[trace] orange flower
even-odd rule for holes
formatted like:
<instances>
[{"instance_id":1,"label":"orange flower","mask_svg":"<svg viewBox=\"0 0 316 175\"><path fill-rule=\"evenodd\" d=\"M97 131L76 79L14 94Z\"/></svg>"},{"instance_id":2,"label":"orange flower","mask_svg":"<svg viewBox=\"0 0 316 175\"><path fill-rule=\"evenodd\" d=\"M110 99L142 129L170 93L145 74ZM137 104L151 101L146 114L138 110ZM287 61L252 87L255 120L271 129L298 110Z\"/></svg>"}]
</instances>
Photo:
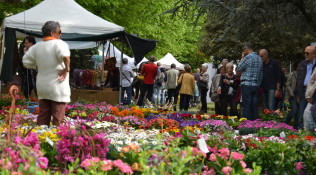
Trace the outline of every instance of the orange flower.
<instances>
[{"instance_id":1,"label":"orange flower","mask_svg":"<svg viewBox=\"0 0 316 175\"><path fill-rule=\"evenodd\" d=\"M136 152L138 152L139 148L139 146L135 144L133 144L129 145L130 148Z\"/></svg>"},{"instance_id":2,"label":"orange flower","mask_svg":"<svg viewBox=\"0 0 316 175\"><path fill-rule=\"evenodd\" d=\"M122 148L121 151L126 153L130 151L130 147L128 146L126 146Z\"/></svg>"},{"instance_id":3,"label":"orange flower","mask_svg":"<svg viewBox=\"0 0 316 175\"><path fill-rule=\"evenodd\" d=\"M299 137L295 135L289 135L288 138L293 139L297 139Z\"/></svg>"},{"instance_id":4,"label":"orange flower","mask_svg":"<svg viewBox=\"0 0 316 175\"><path fill-rule=\"evenodd\" d=\"M139 164L135 162L135 163L132 164L132 170L137 171L140 169L140 165Z\"/></svg>"}]
</instances>

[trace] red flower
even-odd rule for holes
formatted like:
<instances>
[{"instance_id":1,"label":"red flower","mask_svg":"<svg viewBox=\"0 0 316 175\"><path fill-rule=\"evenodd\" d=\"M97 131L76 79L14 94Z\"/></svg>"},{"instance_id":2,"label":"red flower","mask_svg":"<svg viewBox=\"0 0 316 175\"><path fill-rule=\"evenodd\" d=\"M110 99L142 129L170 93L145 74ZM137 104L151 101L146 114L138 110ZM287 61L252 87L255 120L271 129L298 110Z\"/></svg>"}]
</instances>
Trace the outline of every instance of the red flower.
<instances>
[{"instance_id":1,"label":"red flower","mask_svg":"<svg viewBox=\"0 0 316 175\"><path fill-rule=\"evenodd\" d=\"M268 115L268 114L272 113L267 109L264 109L264 113Z\"/></svg>"},{"instance_id":2,"label":"red flower","mask_svg":"<svg viewBox=\"0 0 316 175\"><path fill-rule=\"evenodd\" d=\"M310 141L311 141L316 138L312 136L305 136L305 138L303 139Z\"/></svg>"}]
</instances>

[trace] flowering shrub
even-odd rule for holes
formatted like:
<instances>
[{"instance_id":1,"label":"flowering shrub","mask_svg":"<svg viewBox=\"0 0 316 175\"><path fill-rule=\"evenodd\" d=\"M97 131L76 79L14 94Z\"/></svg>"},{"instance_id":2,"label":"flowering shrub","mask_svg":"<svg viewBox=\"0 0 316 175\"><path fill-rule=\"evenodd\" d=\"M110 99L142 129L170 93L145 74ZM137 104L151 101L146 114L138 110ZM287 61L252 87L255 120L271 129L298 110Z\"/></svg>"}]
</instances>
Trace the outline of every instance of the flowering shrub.
<instances>
[{"instance_id":1,"label":"flowering shrub","mask_svg":"<svg viewBox=\"0 0 316 175\"><path fill-rule=\"evenodd\" d=\"M208 131L223 132L224 132L228 130L232 130L233 129L229 126L228 126L226 122L222 120L214 120L210 119L212 120L207 120L203 121L198 124L200 127Z\"/></svg>"},{"instance_id":2,"label":"flowering shrub","mask_svg":"<svg viewBox=\"0 0 316 175\"><path fill-rule=\"evenodd\" d=\"M297 131L293 127L286 124L273 121L263 121L260 119L258 119L253 121L245 120L241 122L240 121L240 126L238 127L239 131L240 134L245 135L243 134L248 134L255 133L261 131L260 133L264 135L264 136L279 135L282 131L287 133L290 134Z\"/></svg>"},{"instance_id":3,"label":"flowering shrub","mask_svg":"<svg viewBox=\"0 0 316 175\"><path fill-rule=\"evenodd\" d=\"M221 172L225 174L226 175L230 175L231 173L236 174L250 173L253 171L249 168L247 168L247 164L243 161L244 157L244 155L237 152L232 152L227 148L222 148L218 150L215 146L215 148L212 148L212 151L209 158L210 161L207 164L208 169L214 168L217 172Z\"/></svg>"},{"instance_id":4,"label":"flowering shrub","mask_svg":"<svg viewBox=\"0 0 316 175\"><path fill-rule=\"evenodd\" d=\"M282 122L284 121L284 117L281 111L278 110L274 111L269 111L268 109L264 109L263 116L262 114L261 119L264 121L269 121L271 120L275 121Z\"/></svg>"},{"instance_id":5,"label":"flowering shrub","mask_svg":"<svg viewBox=\"0 0 316 175\"><path fill-rule=\"evenodd\" d=\"M136 128L139 128L141 126L145 126L147 121L145 119L133 116L127 116L125 117L119 117L117 118L117 122L123 125L132 126Z\"/></svg>"},{"instance_id":6,"label":"flowering shrub","mask_svg":"<svg viewBox=\"0 0 316 175\"><path fill-rule=\"evenodd\" d=\"M58 154L56 159L62 163L73 162L78 158L81 160L85 160L85 159L97 156L104 159L108 150L108 145L110 142L108 139L104 138L105 135L101 133L99 134L91 129L87 129L85 125L79 123L73 128L68 125L63 125L58 128L59 129L58 136L62 138L57 142L57 150Z\"/></svg>"},{"instance_id":7,"label":"flowering shrub","mask_svg":"<svg viewBox=\"0 0 316 175\"><path fill-rule=\"evenodd\" d=\"M31 160L30 157L35 159L36 163L36 165L43 169L46 169L48 164L48 159L45 157L41 157L44 155L43 154L40 150L40 143L37 137L36 133L31 132L24 138L22 138L18 135L13 137L13 140L7 139L9 140L1 140L0 155L0 169L5 169L11 171L17 171L19 167L20 164L29 165Z\"/></svg>"}]
</instances>

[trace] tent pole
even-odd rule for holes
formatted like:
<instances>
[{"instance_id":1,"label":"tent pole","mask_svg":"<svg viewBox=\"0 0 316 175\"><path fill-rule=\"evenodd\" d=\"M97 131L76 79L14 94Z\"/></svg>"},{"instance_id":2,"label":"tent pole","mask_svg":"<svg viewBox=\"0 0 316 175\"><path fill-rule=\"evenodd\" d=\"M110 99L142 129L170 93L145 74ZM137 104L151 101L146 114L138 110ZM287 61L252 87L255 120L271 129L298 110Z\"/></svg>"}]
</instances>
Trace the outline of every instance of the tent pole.
<instances>
[{"instance_id":1,"label":"tent pole","mask_svg":"<svg viewBox=\"0 0 316 175\"><path fill-rule=\"evenodd\" d=\"M0 75L1 73L3 64L4 54L5 37L5 29L4 31L3 27L2 25L0 30L1 32L1 38L2 36L1 41L1 50L0 55L1 53L0 58ZM1 93L2 83L0 79L0 95Z\"/></svg>"},{"instance_id":2,"label":"tent pole","mask_svg":"<svg viewBox=\"0 0 316 175\"><path fill-rule=\"evenodd\" d=\"M122 103L124 102L122 101L121 100L122 92L121 94L122 88L122 63L123 59L124 45L124 37L123 39L124 34L122 34L121 43L121 55L120 70L120 77L119 81L120 79L119 84L119 102ZM124 97L124 94L123 95Z\"/></svg>"},{"instance_id":3,"label":"tent pole","mask_svg":"<svg viewBox=\"0 0 316 175\"><path fill-rule=\"evenodd\" d=\"M104 61L105 61L104 57L105 45L105 41L103 41L102 44L103 44L102 51L102 56L101 71L101 84L105 83L104 82Z\"/></svg>"}]
</instances>

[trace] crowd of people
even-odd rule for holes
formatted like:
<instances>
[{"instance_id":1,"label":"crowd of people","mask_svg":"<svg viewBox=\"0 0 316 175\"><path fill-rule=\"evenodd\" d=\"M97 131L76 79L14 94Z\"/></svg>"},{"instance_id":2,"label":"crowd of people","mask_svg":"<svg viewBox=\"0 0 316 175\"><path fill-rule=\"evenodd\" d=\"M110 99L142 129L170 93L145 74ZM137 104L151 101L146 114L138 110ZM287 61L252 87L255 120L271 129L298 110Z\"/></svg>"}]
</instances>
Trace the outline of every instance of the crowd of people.
<instances>
[{"instance_id":1,"label":"crowd of people","mask_svg":"<svg viewBox=\"0 0 316 175\"><path fill-rule=\"evenodd\" d=\"M305 60L299 60L293 64L293 71L287 74L280 61L270 58L268 50L264 49L259 50L258 55L254 50L254 46L250 43L244 43L242 57L236 68L228 59L223 59L215 75L211 77L208 72L208 67L205 63L193 73L190 64L185 64L184 70L179 71L175 64L171 64L170 68L166 69L157 63L154 56L150 56L148 62L142 63L136 74L128 64L128 59L122 59L121 103L128 105L134 101L138 106L143 106L149 102L161 107L168 105L175 111L188 111L190 107L196 107L200 101L200 113L208 113L207 94L215 104L215 114L236 116L254 120L259 118L259 99L261 99L263 108L272 111L279 109L284 111L285 107L284 103L286 98L289 102L291 109L286 117L286 122L290 123L294 118L294 129L316 129L316 105L313 105L316 100L316 69L316 47L307 45L304 52ZM63 120L65 106L70 100L69 74L70 54L68 45L60 39L61 30L58 22L49 21L42 27L43 41L36 44L34 37L26 36L21 52L22 68L19 73L24 76L22 87L25 97L29 96L33 88L39 97L40 113L37 121L39 125L44 124L49 125L51 115L53 118L53 123L58 126ZM208 85L211 80L211 86Z\"/></svg>"},{"instance_id":2,"label":"crowd of people","mask_svg":"<svg viewBox=\"0 0 316 175\"><path fill-rule=\"evenodd\" d=\"M259 119L259 98L262 102L262 109L268 109L270 112L279 109L284 111L287 107L283 101L288 100L290 105L290 111L286 117L286 122L289 123L294 119L294 128L299 129L310 126L314 122L307 117L303 118L305 112L313 109L312 105L316 98L314 94L315 88L316 72L314 71L316 59L316 50L314 46L308 46L305 50L305 60L295 62L291 73L287 74L285 68L282 68L281 61L270 58L268 50L264 49L259 50L258 55L254 50L252 43L245 43L243 48L242 57L235 69L234 64L226 59L222 60L221 65L214 76L210 78L207 71L208 67L204 64L193 73L190 65L186 64L183 71L176 70L176 64L172 64L169 70L162 68L159 62L155 64L155 58L151 55L149 62L141 64L137 77L130 84L132 93L129 92L126 104L130 104L132 99L137 100L137 105L142 106L146 103L145 99L159 106L173 102L173 111L176 111L179 96L179 111L188 111L190 107L194 107L201 101L200 113L207 113L207 104L206 99L207 94L215 104L215 113L221 115L226 115L242 117L251 120ZM212 82L210 88L208 85L209 80ZM122 77L123 81L126 77Z\"/></svg>"}]
</instances>

